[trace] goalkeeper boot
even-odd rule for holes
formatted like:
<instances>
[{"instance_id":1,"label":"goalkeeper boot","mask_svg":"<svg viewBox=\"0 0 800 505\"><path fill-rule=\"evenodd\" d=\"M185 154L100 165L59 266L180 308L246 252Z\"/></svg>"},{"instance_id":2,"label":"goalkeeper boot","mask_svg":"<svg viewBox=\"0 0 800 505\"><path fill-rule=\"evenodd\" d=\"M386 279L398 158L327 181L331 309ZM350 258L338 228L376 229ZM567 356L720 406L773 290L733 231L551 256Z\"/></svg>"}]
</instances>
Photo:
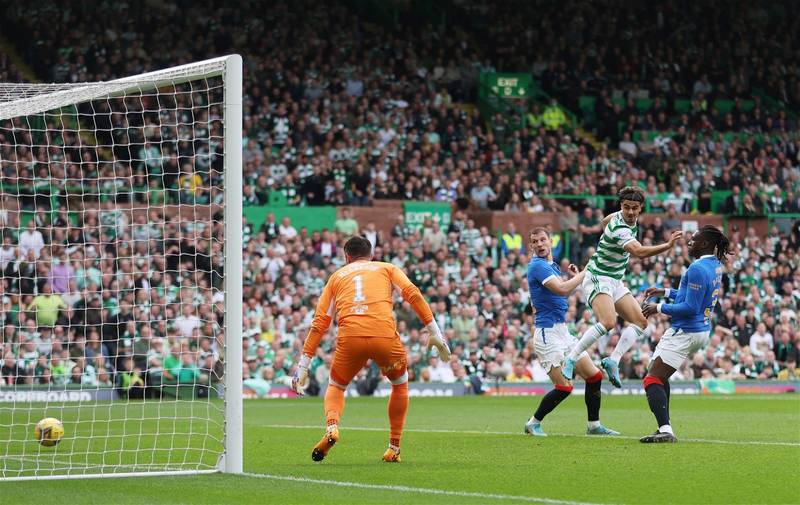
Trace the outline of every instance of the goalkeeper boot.
<instances>
[{"instance_id":1,"label":"goalkeeper boot","mask_svg":"<svg viewBox=\"0 0 800 505\"><path fill-rule=\"evenodd\" d=\"M574 372L575 360L568 357L564 361L562 367L562 373L565 378L569 380L573 379Z\"/></svg>"},{"instance_id":2,"label":"goalkeeper boot","mask_svg":"<svg viewBox=\"0 0 800 505\"><path fill-rule=\"evenodd\" d=\"M614 360L608 357L601 359L601 367L606 371L608 378L612 385L617 388L621 388L621 380L619 372L619 367L618 363Z\"/></svg>"},{"instance_id":3,"label":"goalkeeper boot","mask_svg":"<svg viewBox=\"0 0 800 505\"><path fill-rule=\"evenodd\" d=\"M541 426L541 422L529 420L524 427L524 433L530 435L540 437L547 437L547 434L542 430Z\"/></svg>"},{"instance_id":4,"label":"goalkeeper boot","mask_svg":"<svg viewBox=\"0 0 800 505\"><path fill-rule=\"evenodd\" d=\"M330 450L339 440L339 431L337 425L330 425L327 429L325 434L320 441L317 443L312 452L312 460L318 462L323 460L327 455Z\"/></svg>"},{"instance_id":5,"label":"goalkeeper boot","mask_svg":"<svg viewBox=\"0 0 800 505\"><path fill-rule=\"evenodd\" d=\"M614 430L608 428L600 424L601 425L591 428L587 428L587 435L620 435L620 433Z\"/></svg>"},{"instance_id":6,"label":"goalkeeper boot","mask_svg":"<svg viewBox=\"0 0 800 505\"><path fill-rule=\"evenodd\" d=\"M394 447L390 445L384 453L382 459L384 462L388 462L397 463L401 462L400 455L400 450L398 447Z\"/></svg>"}]
</instances>

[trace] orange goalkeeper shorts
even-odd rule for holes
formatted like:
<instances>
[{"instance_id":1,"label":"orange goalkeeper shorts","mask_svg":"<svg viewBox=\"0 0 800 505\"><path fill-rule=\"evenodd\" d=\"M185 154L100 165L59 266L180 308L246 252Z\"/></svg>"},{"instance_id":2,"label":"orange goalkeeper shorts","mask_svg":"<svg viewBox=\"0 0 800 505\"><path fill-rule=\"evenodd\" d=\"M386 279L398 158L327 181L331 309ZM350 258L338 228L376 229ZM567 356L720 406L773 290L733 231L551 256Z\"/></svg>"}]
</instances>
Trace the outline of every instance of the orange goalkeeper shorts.
<instances>
[{"instance_id":1,"label":"orange goalkeeper shorts","mask_svg":"<svg viewBox=\"0 0 800 505\"><path fill-rule=\"evenodd\" d=\"M404 382L407 366L407 358L406 351L399 337L397 335L390 337L358 337L350 336L338 339L331 366L331 383L344 389L361 369L365 366L368 360L372 359L380 368L383 374L391 381L397 381Z\"/></svg>"}]
</instances>

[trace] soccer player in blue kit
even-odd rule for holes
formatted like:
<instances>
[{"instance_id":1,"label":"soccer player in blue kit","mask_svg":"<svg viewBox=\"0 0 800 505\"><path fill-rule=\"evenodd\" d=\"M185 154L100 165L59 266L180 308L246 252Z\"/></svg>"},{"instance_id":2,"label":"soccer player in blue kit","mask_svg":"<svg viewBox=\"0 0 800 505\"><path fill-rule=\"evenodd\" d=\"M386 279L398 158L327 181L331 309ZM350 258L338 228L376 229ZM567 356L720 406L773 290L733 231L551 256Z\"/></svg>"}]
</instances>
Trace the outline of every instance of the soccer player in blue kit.
<instances>
[{"instance_id":1,"label":"soccer player in blue kit","mask_svg":"<svg viewBox=\"0 0 800 505\"><path fill-rule=\"evenodd\" d=\"M645 297L664 297L674 299L674 303L645 303L642 307L645 318L658 313L671 316L672 324L662 337L656 348L647 374L643 381L649 406L656 418L658 425L658 431L639 440L644 443L678 442L670 425L669 406L669 379L687 357L705 347L709 340L712 314L719 295L724 262L730 246L728 238L715 226L707 225L695 232L688 245L690 256L696 259L682 276L678 290L657 288L648 288L645 292Z\"/></svg>"},{"instance_id":2,"label":"soccer player in blue kit","mask_svg":"<svg viewBox=\"0 0 800 505\"><path fill-rule=\"evenodd\" d=\"M536 436L548 436L542 431L541 423L545 416L557 407L574 390L571 381L565 378L561 371L562 361L578 340L569 333L566 323L567 297L584 279L585 271L579 272L575 265L569 265L570 280L563 280L559 265L553 261L551 239L548 230L538 226L530 232L530 249L534 255L528 266L527 276L531 302L536 312L533 335L534 339L534 349L555 387L544 396L537 410L524 426L524 433ZM575 371L586 381L585 400L588 416L587 435L619 435L616 431L607 428L600 423L599 416L601 401L601 383L603 375L584 350L575 362Z\"/></svg>"}]
</instances>

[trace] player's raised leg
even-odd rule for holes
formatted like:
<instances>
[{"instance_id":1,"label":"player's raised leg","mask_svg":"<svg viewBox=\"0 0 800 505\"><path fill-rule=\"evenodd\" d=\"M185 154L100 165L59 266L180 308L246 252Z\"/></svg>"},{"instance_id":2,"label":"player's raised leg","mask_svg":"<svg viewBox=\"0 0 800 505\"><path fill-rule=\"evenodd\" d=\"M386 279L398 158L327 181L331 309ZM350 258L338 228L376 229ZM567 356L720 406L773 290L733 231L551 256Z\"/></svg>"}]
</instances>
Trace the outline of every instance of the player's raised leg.
<instances>
[{"instance_id":1,"label":"player's raised leg","mask_svg":"<svg viewBox=\"0 0 800 505\"><path fill-rule=\"evenodd\" d=\"M615 309L612 297L610 293L601 293L595 292L590 304L598 322L585 331L577 343L565 359L562 372L566 378L572 379L574 375L574 368L579 356L595 343L601 337L609 332L615 327L617 315ZM583 284L585 289L587 284L595 284L596 276L588 272Z\"/></svg>"},{"instance_id":2,"label":"player's raised leg","mask_svg":"<svg viewBox=\"0 0 800 505\"><path fill-rule=\"evenodd\" d=\"M633 345L643 334L644 330L647 326L647 319L643 316L642 311L640 306L631 294L627 293L615 302L615 310L623 319L629 323L621 333L620 338L612 354L601 361L601 365L606 372L611 383L617 388L621 388L621 379L619 373L619 362L623 354L629 350Z\"/></svg>"},{"instance_id":3,"label":"player's raised leg","mask_svg":"<svg viewBox=\"0 0 800 505\"><path fill-rule=\"evenodd\" d=\"M619 432L608 428L601 424L599 415L601 404L601 386L603 375L602 371L595 366L587 354L582 354L576 363L575 369L577 374L584 378L586 383L585 392L585 402L587 410L587 434L592 435L619 435Z\"/></svg>"},{"instance_id":4,"label":"player's raised leg","mask_svg":"<svg viewBox=\"0 0 800 505\"><path fill-rule=\"evenodd\" d=\"M669 378L676 370L662 361L661 357L656 357L651 364L650 368L647 375L643 381L649 406L657 420L658 428L655 433L641 438L640 441L644 443L660 443L665 442L670 443L678 441L670 425L668 384Z\"/></svg>"}]
</instances>

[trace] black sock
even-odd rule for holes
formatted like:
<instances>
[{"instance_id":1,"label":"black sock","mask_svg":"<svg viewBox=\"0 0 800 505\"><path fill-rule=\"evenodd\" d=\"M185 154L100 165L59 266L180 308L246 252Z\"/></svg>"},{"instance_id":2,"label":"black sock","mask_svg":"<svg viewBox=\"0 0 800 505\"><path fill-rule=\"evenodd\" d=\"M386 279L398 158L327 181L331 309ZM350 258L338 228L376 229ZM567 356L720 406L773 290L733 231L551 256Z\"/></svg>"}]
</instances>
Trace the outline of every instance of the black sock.
<instances>
[{"instance_id":1,"label":"black sock","mask_svg":"<svg viewBox=\"0 0 800 505\"><path fill-rule=\"evenodd\" d=\"M588 421L599 421L599 414L601 403L601 381L594 382L587 382L585 389L585 402L587 410Z\"/></svg>"},{"instance_id":2,"label":"black sock","mask_svg":"<svg viewBox=\"0 0 800 505\"><path fill-rule=\"evenodd\" d=\"M563 400L569 396L572 390L572 387L560 389L554 389L550 391L544 396L535 413L534 416L537 420L542 421L544 417L557 407Z\"/></svg>"},{"instance_id":3,"label":"black sock","mask_svg":"<svg viewBox=\"0 0 800 505\"><path fill-rule=\"evenodd\" d=\"M669 424L668 401L668 397L666 388L662 384L654 383L646 385L646 395L651 410L655 416L659 427Z\"/></svg>"},{"instance_id":4,"label":"black sock","mask_svg":"<svg viewBox=\"0 0 800 505\"><path fill-rule=\"evenodd\" d=\"M669 382L664 382L663 388L664 387L667 399L667 405L669 405L670 395L670 386Z\"/></svg>"}]
</instances>

